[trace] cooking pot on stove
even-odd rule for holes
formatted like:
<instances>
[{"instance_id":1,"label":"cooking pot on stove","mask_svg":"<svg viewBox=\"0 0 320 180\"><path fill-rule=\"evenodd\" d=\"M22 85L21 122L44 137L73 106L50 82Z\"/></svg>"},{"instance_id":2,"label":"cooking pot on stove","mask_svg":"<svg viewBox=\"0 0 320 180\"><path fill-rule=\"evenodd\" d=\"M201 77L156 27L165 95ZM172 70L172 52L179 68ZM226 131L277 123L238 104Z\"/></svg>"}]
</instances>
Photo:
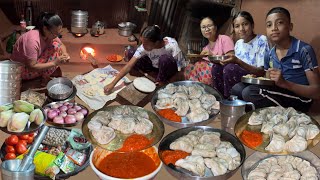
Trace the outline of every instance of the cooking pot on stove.
<instances>
[{"instance_id":1,"label":"cooking pot on stove","mask_svg":"<svg viewBox=\"0 0 320 180\"><path fill-rule=\"evenodd\" d=\"M137 26L133 23L129 22L121 22L123 23L119 23L118 26L118 31L119 35L124 36L131 36L133 31L136 27Z\"/></svg>"}]
</instances>

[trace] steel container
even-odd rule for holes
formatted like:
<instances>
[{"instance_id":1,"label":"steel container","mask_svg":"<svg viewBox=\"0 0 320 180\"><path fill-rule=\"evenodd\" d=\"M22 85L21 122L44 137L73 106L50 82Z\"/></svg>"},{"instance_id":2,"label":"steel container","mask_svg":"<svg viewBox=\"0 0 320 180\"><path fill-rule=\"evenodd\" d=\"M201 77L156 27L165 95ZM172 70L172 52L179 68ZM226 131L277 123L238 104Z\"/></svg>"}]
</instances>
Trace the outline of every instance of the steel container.
<instances>
[{"instance_id":1,"label":"steel container","mask_svg":"<svg viewBox=\"0 0 320 180\"><path fill-rule=\"evenodd\" d=\"M1 167L1 179L6 180L34 180L34 174L35 166L33 163L24 171L18 171L18 169L22 161L23 160L17 159L10 159L12 160L7 160L2 162Z\"/></svg>"},{"instance_id":2,"label":"steel container","mask_svg":"<svg viewBox=\"0 0 320 180\"><path fill-rule=\"evenodd\" d=\"M119 35L127 37L127 36L131 36L132 35L132 31L136 28L136 24L129 22L123 22L119 24L118 25L118 31Z\"/></svg>"},{"instance_id":3,"label":"steel container","mask_svg":"<svg viewBox=\"0 0 320 180\"><path fill-rule=\"evenodd\" d=\"M20 93L21 85L21 78L22 64L20 63L9 60L3 60L5 61L0 61L0 105L8 103L12 103L15 100L20 99L20 97L21 91Z\"/></svg>"},{"instance_id":4,"label":"steel container","mask_svg":"<svg viewBox=\"0 0 320 180\"><path fill-rule=\"evenodd\" d=\"M83 35L87 33L88 17L88 12L86 11L76 10L71 12L71 32L74 34L79 34Z\"/></svg>"},{"instance_id":5,"label":"steel container","mask_svg":"<svg viewBox=\"0 0 320 180\"><path fill-rule=\"evenodd\" d=\"M48 96L56 100L64 100L66 99L72 94L73 90L73 85L72 81L67 78L63 77L58 77L60 78L55 78L48 82L47 86ZM70 90L57 94L53 92L54 87L55 88L59 88L56 86L64 86L64 85L68 86L70 89Z\"/></svg>"}]
</instances>

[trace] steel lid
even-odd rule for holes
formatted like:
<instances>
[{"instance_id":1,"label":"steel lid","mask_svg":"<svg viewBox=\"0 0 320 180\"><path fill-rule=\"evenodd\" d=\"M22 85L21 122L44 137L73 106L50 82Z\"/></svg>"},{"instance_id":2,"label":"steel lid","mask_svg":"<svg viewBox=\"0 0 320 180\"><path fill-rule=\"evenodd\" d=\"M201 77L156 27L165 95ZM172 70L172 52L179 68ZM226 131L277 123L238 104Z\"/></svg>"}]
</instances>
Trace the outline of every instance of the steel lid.
<instances>
[{"instance_id":1,"label":"steel lid","mask_svg":"<svg viewBox=\"0 0 320 180\"><path fill-rule=\"evenodd\" d=\"M10 60L4 60L0 61L0 66L11 66L9 67L16 66L22 66L22 64L21 63Z\"/></svg>"},{"instance_id":2,"label":"steel lid","mask_svg":"<svg viewBox=\"0 0 320 180\"><path fill-rule=\"evenodd\" d=\"M232 95L227 99L225 99L219 102L222 104L228 106L243 106L247 104L248 103L244 101L237 98L239 97Z\"/></svg>"}]
</instances>

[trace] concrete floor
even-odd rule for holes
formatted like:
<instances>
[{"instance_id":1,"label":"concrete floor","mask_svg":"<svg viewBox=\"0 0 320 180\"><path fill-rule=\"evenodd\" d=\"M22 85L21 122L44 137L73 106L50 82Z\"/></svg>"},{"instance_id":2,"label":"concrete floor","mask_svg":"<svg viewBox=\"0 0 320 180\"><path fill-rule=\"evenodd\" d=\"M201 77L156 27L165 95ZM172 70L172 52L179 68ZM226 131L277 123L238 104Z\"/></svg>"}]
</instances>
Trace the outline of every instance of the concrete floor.
<instances>
[{"instance_id":1,"label":"concrete floor","mask_svg":"<svg viewBox=\"0 0 320 180\"><path fill-rule=\"evenodd\" d=\"M78 56L79 49L76 49L81 46L77 46L76 48L72 47L72 44L69 44L69 47L67 46L71 52L71 59L70 63L65 64L61 65L61 69L63 73L63 76L67 77L71 79L77 75L86 73L94 69L88 62L83 62ZM98 178L89 166L87 169L80 173L70 178L76 180L99 179ZM114 68L119 70L126 63L122 61L118 63L111 63L107 62L104 58L107 54L105 51L101 51L103 55L99 56L99 67L103 67L109 64ZM159 173L155 179L160 180L169 180L174 179L165 169L163 166ZM208 125L212 127L219 128L221 127L220 116L218 116L213 122ZM172 127L165 124L165 134L164 136L173 131L177 129ZM241 179L241 174L240 169L235 173L236 174L229 179L233 180L237 180ZM5 132L0 132L0 144L3 144L5 139L10 135L3 133ZM310 150L316 154L316 155L320 156L320 146L319 144ZM88 107L88 106L76 96L75 101ZM254 152L254 151L246 147L247 157ZM37 83L29 82L29 84L24 87L33 89L31 88ZM143 107L148 110L153 111L151 107L150 103ZM320 117L318 113L313 116L320 123ZM119 50L112 53L120 53L120 49L124 46L120 45L116 48ZM135 77L128 75L129 79L133 80ZM114 102L110 105L118 105L118 102ZM75 127L81 129L81 123ZM89 109L91 114L94 110ZM90 40L93 37L86 37ZM78 41L83 41L79 37ZM104 43L101 39L99 42ZM67 40L71 42L73 41ZM80 42L83 43L85 42Z\"/></svg>"}]
</instances>

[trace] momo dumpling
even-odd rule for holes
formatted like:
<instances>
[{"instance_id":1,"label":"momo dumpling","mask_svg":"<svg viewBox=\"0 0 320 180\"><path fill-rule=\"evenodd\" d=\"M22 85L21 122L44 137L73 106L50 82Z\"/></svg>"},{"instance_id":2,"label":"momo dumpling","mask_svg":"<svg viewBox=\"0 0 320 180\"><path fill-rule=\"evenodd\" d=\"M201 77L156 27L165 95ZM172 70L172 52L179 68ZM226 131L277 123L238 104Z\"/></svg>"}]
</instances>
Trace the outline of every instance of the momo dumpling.
<instances>
[{"instance_id":1,"label":"momo dumpling","mask_svg":"<svg viewBox=\"0 0 320 180\"><path fill-rule=\"evenodd\" d=\"M138 117L138 123L135 124L134 131L135 132L138 134L141 134L146 135L152 132L153 128L153 124L149 119Z\"/></svg>"},{"instance_id":2,"label":"momo dumpling","mask_svg":"<svg viewBox=\"0 0 320 180\"><path fill-rule=\"evenodd\" d=\"M298 114L296 121L297 119L297 123L300 124L307 124L311 123L311 118L305 114L303 113L299 115Z\"/></svg>"},{"instance_id":3,"label":"momo dumpling","mask_svg":"<svg viewBox=\"0 0 320 180\"><path fill-rule=\"evenodd\" d=\"M200 108L202 108L201 103L199 99L193 99L189 101L189 105L191 112L194 111L195 111Z\"/></svg>"},{"instance_id":4,"label":"momo dumpling","mask_svg":"<svg viewBox=\"0 0 320 180\"><path fill-rule=\"evenodd\" d=\"M251 125L260 125L265 121L265 117L264 115L259 113L253 112L248 121L248 124Z\"/></svg>"},{"instance_id":5,"label":"momo dumpling","mask_svg":"<svg viewBox=\"0 0 320 180\"><path fill-rule=\"evenodd\" d=\"M165 109L174 107L174 102L172 98L166 98L162 99L158 99L155 106L159 109Z\"/></svg>"},{"instance_id":6,"label":"momo dumpling","mask_svg":"<svg viewBox=\"0 0 320 180\"><path fill-rule=\"evenodd\" d=\"M183 85L179 85L178 87L177 85L176 92L176 93L180 92L186 94L190 93L189 92L188 87Z\"/></svg>"},{"instance_id":7,"label":"momo dumpling","mask_svg":"<svg viewBox=\"0 0 320 180\"><path fill-rule=\"evenodd\" d=\"M265 149L266 150L272 152L279 152L283 151L283 150L285 146L285 139L280 135L274 134L273 133L272 138L269 144Z\"/></svg>"},{"instance_id":8,"label":"momo dumpling","mask_svg":"<svg viewBox=\"0 0 320 180\"><path fill-rule=\"evenodd\" d=\"M199 175L200 176L204 176L205 174L205 165L203 157L199 156L188 156L184 159L180 159L177 161L176 161L175 165L183 168L193 172L194 173Z\"/></svg>"},{"instance_id":9,"label":"momo dumpling","mask_svg":"<svg viewBox=\"0 0 320 180\"><path fill-rule=\"evenodd\" d=\"M199 108L191 110L191 113L187 114L187 117L190 122L200 122L208 119L209 118L209 114L208 113L205 109L201 108Z\"/></svg>"},{"instance_id":10,"label":"momo dumpling","mask_svg":"<svg viewBox=\"0 0 320 180\"><path fill-rule=\"evenodd\" d=\"M173 95L162 91L161 91L159 91L158 96L157 95L158 99L160 99L172 98Z\"/></svg>"},{"instance_id":11,"label":"momo dumpling","mask_svg":"<svg viewBox=\"0 0 320 180\"><path fill-rule=\"evenodd\" d=\"M190 153L193 155L197 155L208 158L214 157L216 156L216 152L213 150L207 150L199 149L195 149Z\"/></svg>"},{"instance_id":12,"label":"momo dumpling","mask_svg":"<svg viewBox=\"0 0 320 180\"><path fill-rule=\"evenodd\" d=\"M214 150L216 146L211 143L203 143L199 144L196 144L194 147L194 149L205 150Z\"/></svg>"},{"instance_id":13,"label":"momo dumpling","mask_svg":"<svg viewBox=\"0 0 320 180\"><path fill-rule=\"evenodd\" d=\"M206 158L205 160L204 158L205 165L209 168L210 168L214 176L217 176L225 174L227 171L227 167L225 166L221 163L210 158Z\"/></svg>"},{"instance_id":14,"label":"momo dumpling","mask_svg":"<svg viewBox=\"0 0 320 180\"><path fill-rule=\"evenodd\" d=\"M111 121L108 125L110 127L121 132L122 133L126 134L130 134L134 132L135 124L136 126L135 120L134 118L126 116L122 117L124 118L115 118L113 117Z\"/></svg>"},{"instance_id":15,"label":"momo dumpling","mask_svg":"<svg viewBox=\"0 0 320 180\"><path fill-rule=\"evenodd\" d=\"M269 134L269 135L273 133L273 127L276 125L272 122L268 121L269 122L263 122L261 129L261 133L262 132L265 134Z\"/></svg>"},{"instance_id":16,"label":"momo dumpling","mask_svg":"<svg viewBox=\"0 0 320 180\"><path fill-rule=\"evenodd\" d=\"M269 121L269 122L273 122L275 124L284 123L288 121L288 117L284 115L280 114L276 114L276 115L272 117Z\"/></svg>"},{"instance_id":17,"label":"momo dumpling","mask_svg":"<svg viewBox=\"0 0 320 180\"><path fill-rule=\"evenodd\" d=\"M221 139L220 141L220 136L216 134L212 133L208 134L204 134L199 140L200 143L208 143L212 144L216 147L220 145Z\"/></svg>"},{"instance_id":18,"label":"momo dumpling","mask_svg":"<svg viewBox=\"0 0 320 180\"><path fill-rule=\"evenodd\" d=\"M267 180L276 180L281 178L283 174L283 172L271 172L269 175L268 173Z\"/></svg>"},{"instance_id":19,"label":"momo dumpling","mask_svg":"<svg viewBox=\"0 0 320 180\"><path fill-rule=\"evenodd\" d=\"M214 96L210 94L202 94L200 98L201 103L203 108L207 110L210 110L213 105L215 104L216 100L215 96Z\"/></svg>"},{"instance_id":20,"label":"momo dumpling","mask_svg":"<svg viewBox=\"0 0 320 180\"><path fill-rule=\"evenodd\" d=\"M319 129L316 125L312 124L308 124L307 127L306 138L307 140L314 139L319 133Z\"/></svg>"},{"instance_id":21,"label":"momo dumpling","mask_svg":"<svg viewBox=\"0 0 320 180\"><path fill-rule=\"evenodd\" d=\"M204 90L201 86L195 85L191 86L190 85L188 89L189 91L189 98L192 99L199 99L202 94L203 94Z\"/></svg>"},{"instance_id":22,"label":"momo dumpling","mask_svg":"<svg viewBox=\"0 0 320 180\"><path fill-rule=\"evenodd\" d=\"M170 145L170 149L175 150L179 150L184 151L190 153L191 153L193 149L193 145L189 142L185 140L177 139L177 140L171 143Z\"/></svg>"},{"instance_id":23,"label":"momo dumpling","mask_svg":"<svg viewBox=\"0 0 320 180\"><path fill-rule=\"evenodd\" d=\"M290 152L299 152L304 151L307 147L307 141L302 137L298 135L295 135L293 138L285 143L285 149Z\"/></svg>"},{"instance_id":24,"label":"momo dumpling","mask_svg":"<svg viewBox=\"0 0 320 180\"><path fill-rule=\"evenodd\" d=\"M94 131L101 129L102 125L102 123L98 120L92 120L90 121L89 121L87 125L89 130Z\"/></svg>"},{"instance_id":25,"label":"momo dumpling","mask_svg":"<svg viewBox=\"0 0 320 180\"><path fill-rule=\"evenodd\" d=\"M287 124L285 123L281 123L276 125L273 127L273 130L274 132L283 136L286 136L288 134L289 130L289 128Z\"/></svg>"},{"instance_id":26,"label":"momo dumpling","mask_svg":"<svg viewBox=\"0 0 320 180\"><path fill-rule=\"evenodd\" d=\"M173 94L172 98L175 99L180 98L184 100L188 100L189 99L187 94L186 93L178 92L174 94Z\"/></svg>"},{"instance_id":27,"label":"momo dumpling","mask_svg":"<svg viewBox=\"0 0 320 180\"><path fill-rule=\"evenodd\" d=\"M114 139L116 135L113 129L109 127L103 126L98 130L95 130L91 131L92 134L96 141L100 144L107 144L112 140Z\"/></svg>"},{"instance_id":28,"label":"momo dumpling","mask_svg":"<svg viewBox=\"0 0 320 180\"><path fill-rule=\"evenodd\" d=\"M175 112L177 115L182 116L186 116L187 112L188 114L189 108L189 101L181 98L176 98L174 101L175 106L177 110Z\"/></svg>"}]
</instances>

